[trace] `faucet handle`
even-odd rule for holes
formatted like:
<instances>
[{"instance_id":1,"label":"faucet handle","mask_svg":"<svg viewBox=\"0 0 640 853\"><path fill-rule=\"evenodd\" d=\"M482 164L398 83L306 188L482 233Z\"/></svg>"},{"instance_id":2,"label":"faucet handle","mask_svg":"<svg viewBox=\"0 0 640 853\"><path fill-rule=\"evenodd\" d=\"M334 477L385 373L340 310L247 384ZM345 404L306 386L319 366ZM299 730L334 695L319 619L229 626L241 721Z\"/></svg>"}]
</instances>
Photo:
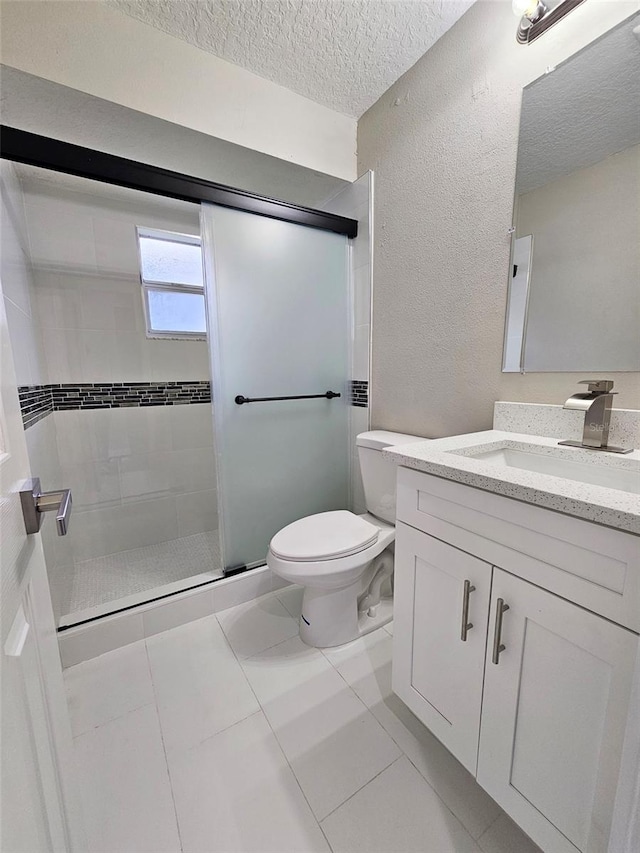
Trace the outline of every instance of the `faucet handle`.
<instances>
[{"instance_id":1,"label":"faucet handle","mask_svg":"<svg viewBox=\"0 0 640 853\"><path fill-rule=\"evenodd\" d=\"M588 392L597 395L602 394L611 393L614 386L614 381L603 379L601 380L583 380L578 382L578 384L588 384Z\"/></svg>"}]
</instances>

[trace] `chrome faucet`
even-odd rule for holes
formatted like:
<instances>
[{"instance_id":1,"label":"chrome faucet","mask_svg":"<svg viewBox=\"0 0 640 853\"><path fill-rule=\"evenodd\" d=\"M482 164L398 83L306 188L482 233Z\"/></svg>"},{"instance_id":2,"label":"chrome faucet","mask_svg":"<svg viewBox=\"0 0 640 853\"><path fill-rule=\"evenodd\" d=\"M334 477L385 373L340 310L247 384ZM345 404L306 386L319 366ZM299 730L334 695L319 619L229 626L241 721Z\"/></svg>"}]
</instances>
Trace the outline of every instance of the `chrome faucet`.
<instances>
[{"instance_id":1,"label":"chrome faucet","mask_svg":"<svg viewBox=\"0 0 640 853\"><path fill-rule=\"evenodd\" d=\"M622 453L628 453L632 450L608 445L608 440L613 396L616 392L611 391L615 383L611 380L583 380L577 384L588 385L587 392L580 392L572 395L565 403L562 408L585 411L582 442L573 440L560 441L559 445L569 446L595 450Z\"/></svg>"}]
</instances>

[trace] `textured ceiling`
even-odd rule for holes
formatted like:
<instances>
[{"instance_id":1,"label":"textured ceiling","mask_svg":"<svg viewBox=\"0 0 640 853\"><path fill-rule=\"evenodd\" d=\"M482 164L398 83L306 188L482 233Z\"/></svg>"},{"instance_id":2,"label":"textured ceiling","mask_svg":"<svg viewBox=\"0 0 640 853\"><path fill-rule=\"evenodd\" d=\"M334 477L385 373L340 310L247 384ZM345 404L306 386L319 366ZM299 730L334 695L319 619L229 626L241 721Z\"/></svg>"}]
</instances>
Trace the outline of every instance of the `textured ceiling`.
<instances>
[{"instance_id":1,"label":"textured ceiling","mask_svg":"<svg viewBox=\"0 0 640 853\"><path fill-rule=\"evenodd\" d=\"M578 53L551 73L539 79L524 90L523 97L516 184L518 193L528 192L562 176L592 165L609 156L640 142L640 39L632 32L640 23L640 14L616 27Z\"/></svg>"},{"instance_id":2,"label":"textured ceiling","mask_svg":"<svg viewBox=\"0 0 640 853\"><path fill-rule=\"evenodd\" d=\"M133 17L339 112L358 118L450 28L475 0L309 0L106 0L110 5Z\"/></svg>"}]
</instances>

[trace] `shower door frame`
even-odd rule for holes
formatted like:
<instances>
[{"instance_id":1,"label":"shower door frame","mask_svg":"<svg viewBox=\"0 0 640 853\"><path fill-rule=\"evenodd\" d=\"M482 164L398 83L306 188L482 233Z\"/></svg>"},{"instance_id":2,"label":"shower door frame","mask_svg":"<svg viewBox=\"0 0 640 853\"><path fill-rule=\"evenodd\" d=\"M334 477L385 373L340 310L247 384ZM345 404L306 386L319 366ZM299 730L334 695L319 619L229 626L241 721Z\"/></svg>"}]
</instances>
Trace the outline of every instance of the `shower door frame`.
<instances>
[{"instance_id":1,"label":"shower door frame","mask_svg":"<svg viewBox=\"0 0 640 853\"><path fill-rule=\"evenodd\" d=\"M353 219L271 198L197 177L167 170L152 164L144 163L0 124L0 158L39 168L197 204L205 202L295 224L332 232L354 239L358 233L358 221ZM84 619L70 625L57 628L57 633L139 607L139 603L114 608L107 613ZM170 598L179 593L171 592L153 596L140 603L147 604ZM217 583L218 578L194 584L181 592ZM230 572L227 577L237 572Z\"/></svg>"},{"instance_id":2,"label":"shower door frame","mask_svg":"<svg viewBox=\"0 0 640 853\"><path fill-rule=\"evenodd\" d=\"M0 124L0 158L28 165L198 204L206 202L296 224L334 232L354 239L359 231L357 220L271 198L196 177L167 170L157 166L140 162Z\"/></svg>"}]
</instances>

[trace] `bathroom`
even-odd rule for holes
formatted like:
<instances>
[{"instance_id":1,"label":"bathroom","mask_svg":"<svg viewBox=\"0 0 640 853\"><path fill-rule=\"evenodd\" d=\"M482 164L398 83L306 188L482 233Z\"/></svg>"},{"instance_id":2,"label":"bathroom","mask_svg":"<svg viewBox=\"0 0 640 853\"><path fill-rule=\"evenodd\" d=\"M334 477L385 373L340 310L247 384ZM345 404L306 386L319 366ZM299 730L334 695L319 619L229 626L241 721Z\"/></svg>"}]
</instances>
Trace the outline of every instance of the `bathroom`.
<instances>
[{"instance_id":1,"label":"bathroom","mask_svg":"<svg viewBox=\"0 0 640 853\"><path fill-rule=\"evenodd\" d=\"M79 3L2 1L2 67L3 443L3 782L3 850L262 851L632 851L638 848L638 689L638 453L613 453L639 446L638 259L638 2L550 2L551 11L507 0L433 2ZM70 514L34 512L42 531L26 533L19 491L35 476L61 507L70 488ZM162 262L198 255L195 278L145 274L145 248L171 245ZM196 306L181 327L156 323L152 300L168 294ZM548 182L557 196L585 197L579 220L544 206ZM575 249L563 258L563 291L540 257L544 244ZM519 680L524 712L507 677L518 655L514 633L522 623ZM588 410L610 425L609 439L582 432ZM539 38L519 44L518 29L525 13L538 20ZM398 481L376 506L377 466ZM327 588L327 564L354 577ZM550 619L543 634L528 606ZM571 761L553 760L569 741ZM303 275L309 289L289 286Z\"/></svg>"}]
</instances>

